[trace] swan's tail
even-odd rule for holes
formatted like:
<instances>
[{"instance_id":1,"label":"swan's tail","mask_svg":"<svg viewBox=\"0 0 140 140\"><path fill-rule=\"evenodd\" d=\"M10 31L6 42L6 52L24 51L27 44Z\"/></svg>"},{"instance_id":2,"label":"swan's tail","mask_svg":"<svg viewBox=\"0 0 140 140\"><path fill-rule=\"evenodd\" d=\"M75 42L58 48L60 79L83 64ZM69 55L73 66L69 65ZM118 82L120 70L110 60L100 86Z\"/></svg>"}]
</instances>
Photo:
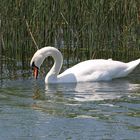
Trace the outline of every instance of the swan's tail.
<instances>
[{"instance_id":1,"label":"swan's tail","mask_svg":"<svg viewBox=\"0 0 140 140\"><path fill-rule=\"evenodd\" d=\"M132 72L140 63L140 59L138 59L127 63L128 67L126 70L126 71L128 74Z\"/></svg>"}]
</instances>

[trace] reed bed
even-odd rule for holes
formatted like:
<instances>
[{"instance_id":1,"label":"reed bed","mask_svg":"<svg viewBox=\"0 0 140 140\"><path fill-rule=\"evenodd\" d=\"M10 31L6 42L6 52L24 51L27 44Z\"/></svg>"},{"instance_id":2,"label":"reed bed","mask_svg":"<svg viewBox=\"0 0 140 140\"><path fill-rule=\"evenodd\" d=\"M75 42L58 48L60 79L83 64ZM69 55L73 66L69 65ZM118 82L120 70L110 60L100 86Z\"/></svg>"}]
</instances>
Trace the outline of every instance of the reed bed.
<instances>
[{"instance_id":1,"label":"reed bed","mask_svg":"<svg viewBox=\"0 0 140 140\"><path fill-rule=\"evenodd\" d=\"M68 65L71 61L75 63L82 60L94 58L107 58L111 57L114 59L123 60L127 61L131 58L136 58L140 57L140 1L138 0L71 0L29 0L1 0L1 13L0 18L1 36L1 42L0 55L5 54L7 57L24 62L29 62L32 55L37 49L48 45L56 47L60 49L65 57Z\"/></svg>"}]
</instances>

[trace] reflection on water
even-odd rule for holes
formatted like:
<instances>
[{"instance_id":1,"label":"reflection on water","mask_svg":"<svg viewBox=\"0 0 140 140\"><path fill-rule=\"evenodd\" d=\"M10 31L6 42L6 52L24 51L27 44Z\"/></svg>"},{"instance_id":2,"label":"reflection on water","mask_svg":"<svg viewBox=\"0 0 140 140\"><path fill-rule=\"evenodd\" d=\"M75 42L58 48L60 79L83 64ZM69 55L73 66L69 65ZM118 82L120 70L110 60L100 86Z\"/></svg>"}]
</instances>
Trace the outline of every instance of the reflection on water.
<instances>
[{"instance_id":1,"label":"reflection on water","mask_svg":"<svg viewBox=\"0 0 140 140\"><path fill-rule=\"evenodd\" d=\"M133 91L133 92L139 88L139 84L133 84L129 83L129 81L121 79L122 80L116 80L108 82L92 82L73 84L66 84L50 85L46 85L45 90L46 88L46 94L50 93L53 94L61 91L63 95L66 92L70 94L73 95L73 98L78 101L97 101L111 99L115 99L120 98L124 96L127 96L131 94L131 91Z\"/></svg>"}]
</instances>

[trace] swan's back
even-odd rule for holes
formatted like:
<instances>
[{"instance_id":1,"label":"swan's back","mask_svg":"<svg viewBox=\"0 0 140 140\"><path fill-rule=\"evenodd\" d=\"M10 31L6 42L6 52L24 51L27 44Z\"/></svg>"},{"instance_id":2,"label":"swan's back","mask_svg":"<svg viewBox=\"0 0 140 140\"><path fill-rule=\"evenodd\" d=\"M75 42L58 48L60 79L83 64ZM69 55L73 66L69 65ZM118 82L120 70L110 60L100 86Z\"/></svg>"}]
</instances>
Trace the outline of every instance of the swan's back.
<instances>
[{"instance_id":1,"label":"swan's back","mask_svg":"<svg viewBox=\"0 0 140 140\"><path fill-rule=\"evenodd\" d=\"M68 69L58 76L61 80L66 80L68 75L73 75L73 78L68 80L72 82L72 80L74 80L74 76L77 82L92 81L111 80L113 78L121 77L121 76L124 70L128 68L127 67L126 63L121 62L117 61L109 60L100 59L96 59L94 60L90 60L82 62Z\"/></svg>"}]
</instances>

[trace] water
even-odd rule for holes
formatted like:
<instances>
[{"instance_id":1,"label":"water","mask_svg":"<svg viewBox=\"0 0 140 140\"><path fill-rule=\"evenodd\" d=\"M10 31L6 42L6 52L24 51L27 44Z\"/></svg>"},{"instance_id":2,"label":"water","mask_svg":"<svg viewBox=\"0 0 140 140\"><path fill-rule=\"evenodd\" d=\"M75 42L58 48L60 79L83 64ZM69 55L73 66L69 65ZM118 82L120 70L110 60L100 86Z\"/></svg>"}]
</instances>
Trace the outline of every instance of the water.
<instances>
[{"instance_id":1,"label":"water","mask_svg":"<svg viewBox=\"0 0 140 140\"><path fill-rule=\"evenodd\" d=\"M121 139L138 140L140 136L140 69L140 65L135 71L126 78L114 80L109 82L95 82L91 83L71 84L62 84L45 86L44 82L44 78L41 77L36 81L33 79L29 70L18 70L14 73L12 73L12 78L7 74L6 67L0 81L0 140L69 140L116 140ZM26 75L21 76L23 72ZM26 72L28 75L27 77Z\"/></svg>"}]
</instances>

